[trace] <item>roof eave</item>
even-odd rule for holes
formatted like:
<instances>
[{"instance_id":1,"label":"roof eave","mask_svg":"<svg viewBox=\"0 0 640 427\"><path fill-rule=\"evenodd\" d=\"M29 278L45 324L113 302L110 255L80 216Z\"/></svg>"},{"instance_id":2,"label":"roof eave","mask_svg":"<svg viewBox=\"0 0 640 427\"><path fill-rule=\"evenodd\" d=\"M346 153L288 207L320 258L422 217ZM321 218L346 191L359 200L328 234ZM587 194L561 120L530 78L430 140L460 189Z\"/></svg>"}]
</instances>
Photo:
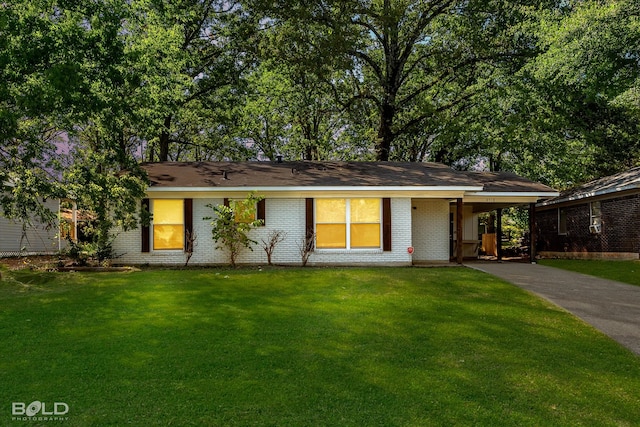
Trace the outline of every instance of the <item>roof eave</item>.
<instances>
[{"instance_id":1,"label":"roof eave","mask_svg":"<svg viewBox=\"0 0 640 427\"><path fill-rule=\"evenodd\" d=\"M555 205L565 203L581 201L581 200L613 194L629 191L640 190L640 186L635 184L631 185L619 187L612 189L599 190L590 192L577 193L564 197L555 199L547 200L538 203L538 206L542 207Z\"/></svg>"}]
</instances>

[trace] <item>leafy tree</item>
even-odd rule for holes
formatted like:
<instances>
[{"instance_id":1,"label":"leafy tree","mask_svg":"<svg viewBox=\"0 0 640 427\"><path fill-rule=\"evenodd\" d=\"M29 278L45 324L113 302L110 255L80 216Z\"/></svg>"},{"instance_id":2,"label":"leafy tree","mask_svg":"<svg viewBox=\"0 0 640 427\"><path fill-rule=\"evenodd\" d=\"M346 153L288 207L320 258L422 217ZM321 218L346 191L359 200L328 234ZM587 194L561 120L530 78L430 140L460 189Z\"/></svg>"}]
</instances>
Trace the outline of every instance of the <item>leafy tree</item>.
<instances>
[{"instance_id":1,"label":"leafy tree","mask_svg":"<svg viewBox=\"0 0 640 427\"><path fill-rule=\"evenodd\" d=\"M609 174L638 164L640 160L640 143L637 137L640 124L640 66L638 60L640 56L640 6L637 2L626 0L603 2L587 0L567 2L563 13L548 13L543 16L539 29L541 54L526 68L531 76L544 84L546 98L556 101L556 118L564 119L564 141L581 142L583 153L588 153L589 161L585 168L591 173L578 181Z\"/></svg>"},{"instance_id":2,"label":"leafy tree","mask_svg":"<svg viewBox=\"0 0 640 427\"><path fill-rule=\"evenodd\" d=\"M242 77L253 64L251 51L256 19L244 9L240 3L217 0L178 0L169 2L140 0L133 2L136 20L131 27L131 49L138 54L141 80L149 108L146 113L148 126L145 136L149 142L147 155L149 160L200 160L229 157L239 159L247 158L247 152L233 139L234 117L242 92Z\"/></svg>"},{"instance_id":3,"label":"leafy tree","mask_svg":"<svg viewBox=\"0 0 640 427\"><path fill-rule=\"evenodd\" d=\"M243 249L253 250L252 245L258 243L249 237L248 233L253 229L262 225L262 220L255 219L256 205L263 197L251 193L243 200L229 200L229 206L208 204L207 207L213 209L215 216L211 217L204 217L203 220L211 220L212 230L212 238L218 244L215 249L222 249L227 251L230 259L230 264L235 268L237 259Z\"/></svg>"},{"instance_id":4,"label":"leafy tree","mask_svg":"<svg viewBox=\"0 0 640 427\"><path fill-rule=\"evenodd\" d=\"M61 123L69 123L69 115L80 106L88 89L86 83L79 73L81 54L88 47L84 36L86 32L81 26L82 15L73 11L60 9L55 2L36 0L7 2L0 5L0 108L0 203L3 215L12 218L19 218L27 222L36 217L50 223L55 217L43 204L44 199L57 197L63 194L58 184L60 165L57 159L57 143L62 137L59 131Z\"/></svg>"},{"instance_id":5,"label":"leafy tree","mask_svg":"<svg viewBox=\"0 0 640 427\"><path fill-rule=\"evenodd\" d=\"M493 68L506 60L527 57L532 47L531 38L518 23L530 6L536 7L543 2L459 1L437 0L428 1L386 0L362 1L345 1L289 2L285 5L277 1L271 15L304 28L310 23L322 31L311 31L306 41L310 58L342 57L343 77L333 81L341 106L363 110L366 114L357 114L364 121L354 127L366 131L363 136L372 138L377 160L403 160L420 158L419 149L406 150L407 145L435 140L438 136L444 113L470 105L470 100L480 93Z\"/></svg>"}]
</instances>

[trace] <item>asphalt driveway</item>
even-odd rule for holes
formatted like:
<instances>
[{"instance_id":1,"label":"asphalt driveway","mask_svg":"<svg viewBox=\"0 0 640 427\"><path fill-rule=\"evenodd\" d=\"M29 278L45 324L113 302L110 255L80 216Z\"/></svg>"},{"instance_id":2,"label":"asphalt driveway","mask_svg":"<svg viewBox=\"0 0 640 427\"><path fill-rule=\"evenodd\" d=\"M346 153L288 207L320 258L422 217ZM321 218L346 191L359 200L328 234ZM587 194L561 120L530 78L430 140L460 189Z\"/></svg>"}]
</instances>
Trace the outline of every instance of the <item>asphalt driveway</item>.
<instances>
[{"instance_id":1,"label":"asphalt driveway","mask_svg":"<svg viewBox=\"0 0 640 427\"><path fill-rule=\"evenodd\" d=\"M536 264L509 262L469 262L464 265L498 277L540 296L561 307L595 327L640 356L640 287Z\"/></svg>"}]
</instances>

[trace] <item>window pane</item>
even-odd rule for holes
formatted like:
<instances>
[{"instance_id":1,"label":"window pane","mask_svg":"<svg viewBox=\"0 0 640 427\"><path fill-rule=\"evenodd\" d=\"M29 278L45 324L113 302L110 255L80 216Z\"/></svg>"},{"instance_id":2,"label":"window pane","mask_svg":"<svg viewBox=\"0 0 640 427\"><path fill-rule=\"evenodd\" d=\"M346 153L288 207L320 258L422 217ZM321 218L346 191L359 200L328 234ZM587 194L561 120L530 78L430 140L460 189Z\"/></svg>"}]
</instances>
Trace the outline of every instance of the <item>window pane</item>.
<instances>
[{"instance_id":1,"label":"window pane","mask_svg":"<svg viewBox=\"0 0 640 427\"><path fill-rule=\"evenodd\" d=\"M380 248L380 223L375 224L351 224L350 228L351 232L351 248Z\"/></svg>"},{"instance_id":2,"label":"window pane","mask_svg":"<svg viewBox=\"0 0 640 427\"><path fill-rule=\"evenodd\" d=\"M346 224L316 224L316 248L346 248Z\"/></svg>"},{"instance_id":3,"label":"window pane","mask_svg":"<svg viewBox=\"0 0 640 427\"><path fill-rule=\"evenodd\" d=\"M153 201L153 220L154 224L184 224L184 207L182 199L175 200L161 199L157 199Z\"/></svg>"},{"instance_id":4,"label":"window pane","mask_svg":"<svg viewBox=\"0 0 640 427\"><path fill-rule=\"evenodd\" d=\"M316 223L339 223L344 224L346 221L346 199L316 199Z\"/></svg>"},{"instance_id":5,"label":"window pane","mask_svg":"<svg viewBox=\"0 0 640 427\"><path fill-rule=\"evenodd\" d=\"M601 223L601 206L600 202L592 202L590 203L591 211L591 225L600 225Z\"/></svg>"},{"instance_id":6,"label":"window pane","mask_svg":"<svg viewBox=\"0 0 640 427\"><path fill-rule=\"evenodd\" d=\"M184 239L184 225L160 225L154 224L154 230L153 234L154 242L154 249L183 249Z\"/></svg>"},{"instance_id":7,"label":"window pane","mask_svg":"<svg viewBox=\"0 0 640 427\"><path fill-rule=\"evenodd\" d=\"M244 204L239 201L232 204L234 211L234 218L236 223L249 223L255 220L256 209L255 206L252 213L251 209L245 208Z\"/></svg>"},{"instance_id":8,"label":"window pane","mask_svg":"<svg viewBox=\"0 0 640 427\"><path fill-rule=\"evenodd\" d=\"M558 233L561 234L566 234L567 232L567 220L566 211L563 209L559 209L558 214L559 214L558 219Z\"/></svg>"},{"instance_id":9,"label":"window pane","mask_svg":"<svg viewBox=\"0 0 640 427\"><path fill-rule=\"evenodd\" d=\"M380 199L351 199L350 203L351 213L351 223L379 223L380 219Z\"/></svg>"}]
</instances>

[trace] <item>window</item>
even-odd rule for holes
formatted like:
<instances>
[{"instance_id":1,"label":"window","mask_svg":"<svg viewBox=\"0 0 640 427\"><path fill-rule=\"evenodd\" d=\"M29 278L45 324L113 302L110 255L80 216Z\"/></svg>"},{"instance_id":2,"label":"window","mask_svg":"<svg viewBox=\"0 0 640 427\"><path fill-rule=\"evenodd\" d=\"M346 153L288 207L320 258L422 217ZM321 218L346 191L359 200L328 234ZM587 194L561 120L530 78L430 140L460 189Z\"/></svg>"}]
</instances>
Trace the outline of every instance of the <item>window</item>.
<instances>
[{"instance_id":1,"label":"window","mask_svg":"<svg viewBox=\"0 0 640 427\"><path fill-rule=\"evenodd\" d=\"M590 225L596 226L600 226L601 224L601 204L598 200L598 202L591 202L590 205Z\"/></svg>"},{"instance_id":2,"label":"window","mask_svg":"<svg viewBox=\"0 0 640 427\"><path fill-rule=\"evenodd\" d=\"M602 228L601 211L601 204L598 200L597 202L590 202L590 224L589 229L592 234L597 234L601 233Z\"/></svg>"},{"instance_id":3,"label":"window","mask_svg":"<svg viewBox=\"0 0 640 427\"><path fill-rule=\"evenodd\" d=\"M184 247L184 201L180 199L179 200L169 199L157 199L153 201L153 250L182 250Z\"/></svg>"},{"instance_id":4,"label":"window","mask_svg":"<svg viewBox=\"0 0 640 427\"><path fill-rule=\"evenodd\" d=\"M252 210L240 203L238 203L242 201L239 201L233 204L234 208L234 218L236 223L250 223L256 220L257 204Z\"/></svg>"},{"instance_id":5,"label":"window","mask_svg":"<svg viewBox=\"0 0 640 427\"><path fill-rule=\"evenodd\" d=\"M352 248L380 248L380 199L351 199L350 208L350 243Z\"/></svg>"},{"instance_id":6,"label":"window","mask_svg":"<svg viewBox=\"0 0 640 427\"><path fill-rule=\"evenodd\" d=\"M558 234L561 235L566 235L567 233L567 217L566 210L562 208L558 208Z\"/></svg>"},{"instance_id":7,"label":"window","mask_svg":"<svg viewBox=\"0 0 640 427\"><path fill-rule=\"evenodd\" d=\"M380 199L317 199L315 205L316 231L316 248L321 249L328 249L341 248L345 249L374 248L381 248L381 206Z\"/></svg>"},{"instance_id":8,"label":"window","mask_svg":"<svg viewBox=\"0 0 640 427\"><path fill-rule=\"evenodd\" d=\"M234 219L236 223L249 223L260 219L262 222L261 226L265 226L266 201L263 199L257 202L254 206L253 212L249 212L243 205L244 200L240 199L236 200L225 198L224 201L224 205L228 207L233 206L234 212Z\"/></svg>"},{"instance_id":9,"label":"window","mask_svg":"<svg viewBox=\"0 0 640 427\"><path fill-rule=\"evenodd\" d=\"M316 199L316 248L347 248L346 221L346 199Z\"/></svg>"}]
</instances>

